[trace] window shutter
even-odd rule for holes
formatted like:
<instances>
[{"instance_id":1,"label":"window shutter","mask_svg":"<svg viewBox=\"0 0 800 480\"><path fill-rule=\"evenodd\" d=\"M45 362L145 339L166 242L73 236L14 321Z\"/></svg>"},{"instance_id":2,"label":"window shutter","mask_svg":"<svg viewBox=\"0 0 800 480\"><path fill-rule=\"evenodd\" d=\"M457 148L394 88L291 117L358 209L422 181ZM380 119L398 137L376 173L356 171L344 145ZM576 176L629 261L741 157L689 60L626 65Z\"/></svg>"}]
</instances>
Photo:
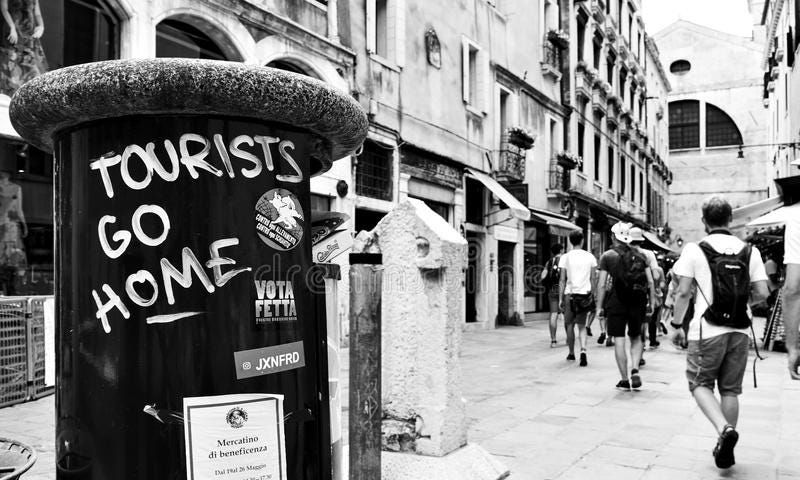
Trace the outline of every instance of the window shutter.
<instances>
[{"instance_id":1,"label":"window shutter","mask_svg":"<svg viewBox=\"0 0 800 480\"><path fill-rule=\"evenodd\" d=\"M406 31L405 16L406 0L394 0L396 10L394 27L395 31L396 51L395 62L398 67L403 67L405 62L405 49Z\"/></svg>"},{"instance_id":2,"label":"window shutter","mask_svg":"<svg viewBox=\"0 0 800 480\"><path fill-rule=\"evenodd\" d=\"M366 47L368 53L373 54L376 52L376 5L375 0L366 0Z\"/></svg>"},{"instance_id":3,"label":"window shutter","mask_svg":"<svg viewBox=\"0 0 800 480\"><path fill-rule=\"evenodd\" d=\"M470 48L467 38L462 38L462 97L464 102L469 103L470 97L470 67L469 63L470 55L469 56Z\"/></svg>"},{"instance_id":4,"label":"window shutter","mask_svg":"<svg viewBox=\"0 0 800 480\"><path fill-rule=\"evenodd\" d=\"M786 35L786 45L787 65L790 67L794 67L795 53L794 47L793 30L790 26Z\"/></svg>"},{"instance_id":5,"label":"window shutter","mask_svg":"<svg viewBox=\"0 0 800 480\"><path fill-rule=\"evenodd\" d=\"M477 96L477 106L486 114L489 110L489 100L491 97L491 81L490 76L491 74L488 55L484 49L482 49L477 52L477 66L478 78L476 82Z\"/></svg>"}]
</instances>

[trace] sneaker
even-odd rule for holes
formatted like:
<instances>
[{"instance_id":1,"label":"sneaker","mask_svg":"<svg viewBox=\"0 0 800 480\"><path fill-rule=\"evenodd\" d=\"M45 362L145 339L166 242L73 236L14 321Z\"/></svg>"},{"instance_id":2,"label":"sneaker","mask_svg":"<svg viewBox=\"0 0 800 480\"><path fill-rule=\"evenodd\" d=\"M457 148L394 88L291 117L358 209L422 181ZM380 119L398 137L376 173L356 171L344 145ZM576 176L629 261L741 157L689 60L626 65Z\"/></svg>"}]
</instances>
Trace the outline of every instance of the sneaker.
<instances>
[{"instance_id":1,"label":"sneaker","mask_svg":"<svg viewBox=\"0 0 800 480\"><path fill-rule=\"evenodd\" d=\"M574 361L576 359L574 354L572 353L571 353L565 358L569 361Z\"/></svg>"},{"instance_id":2,"label":"sneaker","mask_svg":"<svg viewBox=\"0 0 800 480\"><path fill-rule=\"evenodd\" d=\"M664 322L662 321L659 322L661 331L662 331L663 335L668 335L668 331L666 326Z\"/></svg>"},{"instance_id":3,"label":"sneaker","mask_svg":"<svg viewBox=\"0 0 800 480\"><path fill-rule=\"evenodd\" d=\"M606 338L606 340L605 344L607 347L614 346L614 342L613 338L609 336L609 337Z\"/></svg>"},{"instance_id":4,"label":"sneaker","mask_svg":"<svg viewBox=\"0 0 800 480\"><path fill-rule=\"evenodd\" d=\"M621 380L616 384L616 388L620 389L627 390L629 391L631 386L628 380Z\"/></svg>"},{"instance_id":5,"label":"sneaker","mask_svg":"<svg viewBox=\"0 0 800 480\"><path fill-rule=\"evenodd\" d=\"M598 337L597 342L598 344L602 345L606 339L606 335L605 332L601 332L600 336Z\"/></svg>"},{"instance_id":6,"label":"sneaker","mask_svg":"<svg viewBox=\"0 0 800 480\"><path fill-rule=\"evenodd\" d=\"M654 341L650 342L650 347L653 348L658 348L660 346L660 342L658 341Z\"/></svg>"},{"instance_id":7,"label":"sneaker","mask_svg":"<svg viewBox=\"0 0 800 480\"><path fill-rule=\"evenodd\" d=\"M639 366L642 367L640 366L645 366L646 364L646 362L644 358L641 358L639 362Z\"/></svg>"},{"instance_id":8,"label":"sneaker","mask_svg":"<svg viewBox=\"0 0 800 480\"><path fill-rule=\"evenodd\" d=\"M593 336L591 331L590 327L587 326L586 328L587 336L589 337Z\"/></svg>"},{"instance_id":9,"label":"sneaker","mask_svg":"<svg viewBox=\"0 0 800 480\"><path fill-rule=\"evenodd\" d=\"M638 373L638 370L635 369L631 371L631 376L630 385L632 389L636 389L640 388L642 384L641 379Z\"/></svg>"},{"instance_id":10,"label":"sneaker","mask_svg":"<svg viewBox=\"0 0 800 480\"><path fill-rule=\"evenodd\" d=\"M726 425L718 440L717 444L713 451L716 466L721 469L725 469L729 468L735 464L735 460L733 451L739 436L735 429L730 425Z\"/></svg>"},{"instance_id":11,"label":"sneaker","mask_svg":"<svg viewBox=\"0 0 800 480\"><path fill-rule=\"evenodd\" d=\"M553 339L551 339L550 347L553 348L555 348L557 345L557 340Z\"/></svg>"},{"instance_id":12,"label":"sneaker","mask_svg":"<svg viewBox=\"0 0 800 480\"><path fill-rule=\"evenodd\" d=\"M587 356L585 352L581 352L580 355L580 361L579 366L584 367L588 365L587 358Z\"/></svg>"}]
</instances>

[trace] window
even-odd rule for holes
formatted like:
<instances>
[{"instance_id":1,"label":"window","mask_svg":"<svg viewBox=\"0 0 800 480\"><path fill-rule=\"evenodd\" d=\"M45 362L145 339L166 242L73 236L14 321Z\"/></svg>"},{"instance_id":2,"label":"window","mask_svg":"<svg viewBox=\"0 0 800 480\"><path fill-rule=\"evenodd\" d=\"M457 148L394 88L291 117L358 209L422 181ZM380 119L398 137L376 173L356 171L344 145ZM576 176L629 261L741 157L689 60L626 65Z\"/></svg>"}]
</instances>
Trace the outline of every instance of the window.
<instances>
[{"instance_id":1,"label":"window","mask_svg":"<svg viewBox=\"0 0 800 480\"><path fill-rule=\"evenodd\" d=\"M63 21L64 31L63 44L63 66L74 65L87 62L114 59L118 57L118 20L107 5L102 0L69 0L64 2ZM50 4L59 2L39 2ZM46 18L43 22L48 25Z\"/></svg>"},{"instance_id":2,"label":"window","mask_svg":"<svg viewBox=\"0 0 800 480\"><path fill-rule=\"evenodd\" d=\"M639 203L640 205L644 205L644 185L645 187L643 174L640 170L639 175Z\"/></svg>"},{"instance_id":3,"label":"window","mask_svg":"<svg viewBox=\"0 0 800 480\"><path fill-rule=\"evenodd\" d=\"M585 125L582 123L578 123L577 131L578 149L578 155L582 160L584 157ZM582 171L584 170L584 166L583 161L580 165L579 170Z\"/></svg>"},{"instance_id":4,"label":"window","mask_svg":"<svg viewBox=\"0 0 800 480\"><path fill-rule=\"evenodd\" d=\"M619 96L624 99L624 94L625 94L624 90L627 78L627 69L623 67L621 69L620 67L619 80Z\"/></svg>"},{"instance_id":5,"label":"window","mask_svg":"<svg viewBox=\"0 0 800 480\"><path fill-rule=\"evenodd\" d=\"M607 58L607 63L606 67L607 69L607 80L610 85L614 86L614 68L616 60L616 56L613 52L609 51Z\"/></svg>"},{"instance_id":6,"label":"window","mask_svg":"<svg viewBox=\"0 0 800 480\"><path fill-rule=\"evenodd\" d=\"M683 75L689 72L691 68L691 64L689 61L681 59L682 60L677 60L671 63L670 68L670 72L676 75Z\"/></svg>"},{"instance_id":7,"label":"window","mask_svg":"<svg viewBox=\"0 0 800 480\"><path fill-rule=\"evenodd\" d=\"M498 86L499 95L498 104L499 113L498 111L499 129L499 137L503 142L506 129L510 126L511 92L504 87Z\"/></svg>"},{"instance_id":8,"label":"window","mask_svg":"<svg viewBox=\"0 0 800 480\"><path fill-rule=\"evenodd\" d=\"M331 197L325 195L313 194L310 195L311 201L310 203L312 211L331 211Z\"/></svg>"},{"instance_id":9,"label":"window","mask_svg":"<svg viewBox=\"0 0 800 480\"><path fill-rule=\"evenodd\" d=\"M465 221L477 225L484 225L484 190L483 186L478 180L468 177L465 179L465 200L466 204Z\"/></svg>"},{"instance_id":10,"label":"window","mask_svg":"<svg viewBox=\"0 0 800 480\"><path fill-rule=\"evenodd\" d=\"M405 54L405 0L366 0L366 44L367 52L375 55L395 64L399 67L403 67Z\"/></svg>"},{"instance_id":11,"label":"window","mask_svg":"<svg viewBox=\"0 0 800 480\"><path fill-rule=\"evenodd\" d=\"M601 36L595 35L593 39L593 66L596 70L600 70L600 63L602 52L602 42L603 40Z\"/></svg>"},{"instance_id":12,"label":"window","mask_svg":"<svg viewBox=\"0 0 800 480\"><path fill-rule=\"evenodd\" d=\"M600 181L601 157L601 138L599 134L595 134L594 139L594 181Z\"/></svg>"},{"instance_id":13,"label":"window","mask_svg":"<svg viewBox=\"0 0 800 480\"><path fill-rule=\"evenodd\" d=\"M462 75L463 101L469 105L484 112L486 111L485 99L486 81L488 74L488 63L480 47L463 37L462 42Z\"/></svg>"},{"instance_id":14,"label":"window","mask_svg":"<svg viewBox=\"0 0 800 480\"><path fill-rule=\"evenodd\" d=\"M683 100L669 103L669 141L671 150L679 149L696 148L700 148L699 127L699 102L696 100Z\"/></svg>"},{"instance_id":15,"label":"window","mask_svg":"<svg viewBox=\"0 0 800 480\"><path fill-rule=\"evenodd\" d=\"M739 145L743 144L741 134L733 121L725 112L711 104L706 104L706 146L709 147Z\"/></svg>"},{"instance_id":16,"label":"window","mask_svg":"<svg viewBox=\"0 0 800 480\"><path fill-rule=\"evenodd\" d=\"M626 158L624 154L624 146L619 156L620 166L619 172L620 177L619 193L624 196L626 192L626 185L627 181L626 176Z\"/></svg>"},{"instance_id":17,"label":"window","mask_svg":"<svg viewBox=\"0 0 800 480\"><path fill-rule=\"evenodd\" d=\"M450 215L451 205L445 203L432 200L420 197L416 197L409 195L410 198L415 198L423 202L432 210L446 221L450 221Z\"/></svg>"},{"instance_id":18,"label":"window","mask_svg":"<svg viewBox=\"0 0 800 480\"><path fill-rule=\"evenodd\" d=\"M614 185L614 170L615 154L614 147L609 145L608 148L608 157L607 161L608 169L608 182L607 184L610 189L613 189Z\"/></svg>"},{"instance_id":19,"label":"window","mask_svg":"<svg viewBox=\"0 0 800 480\"><path fill-rule=\"evenodd\" d=\"M172 57L221 60L227 60L225 55L213 40L200 30L191 25L177 20L167 19L159 23L156 28L156 56L161 58Z\"/></svg>"},{"instance_id":20,"label":"window","mask_svg":"<svg viewBox=\"0 0 800 480\"><path fill-rule=\"evenodd\" d=\"M633 163L630 166L630 179L631 183L630 194L630 200L633 202L636 198L636 187L637 189L636 180L636 167Z\"/></svg>"},{"instance_id":21,"label":"window","mask_svg":"<svg viewBox=\"0 0 800 480\"><path fill-rule=\"evenodd\" d=\"M617 19L617 24L620 31L621 33L622 29L622 16L624 0L618 0Z\"/></svg>"},{"instance_id":22,"label":"window","mask_svg":"<svg viewBox=\"0 0 800 480\"><path fill-rule=\"evenodd\" d=\"M375 0L375 53L384 58L389 58L388 53L387 2L387 0Z\"/></svg>"},{"instance_id":23,"label":"window","mask_svg":"<svg viewBox=\"0 0 800 480\"><path fill-rule=\"evenodd\" d=\"M587 19L583 16L579 14L577 22L577 55L579 61L584 60L586 28Z\"/></svg>"},{"instance_id":24,"label":"window","mask_svg":"<svg viewBox=\"0 0 800 480\"><path fill-rule=\"evenodd\" d=\"M356 194L364 196L388 201L392 200L392 155L393 149L378 144L369 140L364 143L363 152L357 157L356 172Z\"/></svg>"}]
</instances>

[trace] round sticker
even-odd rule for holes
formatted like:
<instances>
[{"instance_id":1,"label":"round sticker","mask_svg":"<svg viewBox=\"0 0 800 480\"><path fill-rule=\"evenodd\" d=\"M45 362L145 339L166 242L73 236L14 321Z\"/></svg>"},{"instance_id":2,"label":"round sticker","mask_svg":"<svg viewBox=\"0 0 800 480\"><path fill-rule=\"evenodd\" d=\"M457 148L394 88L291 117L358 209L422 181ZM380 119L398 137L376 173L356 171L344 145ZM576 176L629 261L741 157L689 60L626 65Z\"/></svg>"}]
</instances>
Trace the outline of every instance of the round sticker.
<instances>
[{"instance_id":1,"label":"round sticker","mask_svg":"<svg viewBox=\"0 0 800 480\"><path fill-rule=\"evenodd\" d=\"M284 189L277 188L268 191L259 198L255 209L256 231L261 240L267 245L278 250L285 251L293 249L301 240L304 227L304 215L299 201L296 196L289 191Z\"/></svg>"},{"instance_id":2,"label":"round sticker","mask_svg":"<svg viewBox=\"0 0 800 480\"><path fill-rule=\"evenodd\" d=\"M226 416L226 420L229 425L234 429L241 428L248 419L247 411L240 407L235 407L228 412Z\"/></svg>"}]
</instances>

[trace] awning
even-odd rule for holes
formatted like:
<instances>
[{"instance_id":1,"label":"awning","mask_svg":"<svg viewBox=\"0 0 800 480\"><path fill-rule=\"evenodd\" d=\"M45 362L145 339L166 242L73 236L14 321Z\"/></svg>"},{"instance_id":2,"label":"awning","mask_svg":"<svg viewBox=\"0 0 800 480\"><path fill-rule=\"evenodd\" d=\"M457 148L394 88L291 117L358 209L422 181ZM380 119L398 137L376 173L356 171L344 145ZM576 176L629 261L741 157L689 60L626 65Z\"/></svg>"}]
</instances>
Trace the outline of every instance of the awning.
<instances>
[{"instance_id":1,"label":"awning","mask_svg":"<svg viewBox=\"0 0 800 480\"><path fill-rule=\"evenodd\" d=\"M530 220L530 212L527 206L524 205L493 178L482 172L470 168L466 168L467 173L479 181L499 199L503 203L509 208L513 217L525 221Z\"/></svg>"},{"instance_id":2,"label":"awning","mask_svg":"<svg viewBox=\"0 0 800 480\"><path fill-rule=\"evenodd\" d=\"M656 247L667 252L675 252L675 250L660 240L657 235L650 232L644 231L643 234L646 240L648 241Z\"/></svg>"},{"instance_id":3,"label":"awning","mask_svg":"<svg viewBox=\"0 0 800 480\"><path fill-rule=\"evenodd\" d=\"M734 209L732 213L731 229L743 227L749 222L770 212L784 205L782 196L777 196L762 200Z\"/></svg>"},{"instance_id":4,"label":"awning","mask_svg":"<svg viewBox=\"0 0 800 480\"><path fill-rule=\"evenodd\" d=\"M580 227L569 221L564 217L544 210L536 209L532 209L531 219L548 225L549 233L553 235L566 236L572 231L581 229Z\"/></svg>"},{"instance_id":5,"label":"awning","mask_svg":"<svg viewBox=\"0 0 800 480\"><path fill-rule=\"evenodd\" d=\"M760 228L764 227L784 225L789 218L795 218L800 216L800 203L794 204L795 205L781 207L746 224L749 228Z\"/></svg>"}]
</instances>

